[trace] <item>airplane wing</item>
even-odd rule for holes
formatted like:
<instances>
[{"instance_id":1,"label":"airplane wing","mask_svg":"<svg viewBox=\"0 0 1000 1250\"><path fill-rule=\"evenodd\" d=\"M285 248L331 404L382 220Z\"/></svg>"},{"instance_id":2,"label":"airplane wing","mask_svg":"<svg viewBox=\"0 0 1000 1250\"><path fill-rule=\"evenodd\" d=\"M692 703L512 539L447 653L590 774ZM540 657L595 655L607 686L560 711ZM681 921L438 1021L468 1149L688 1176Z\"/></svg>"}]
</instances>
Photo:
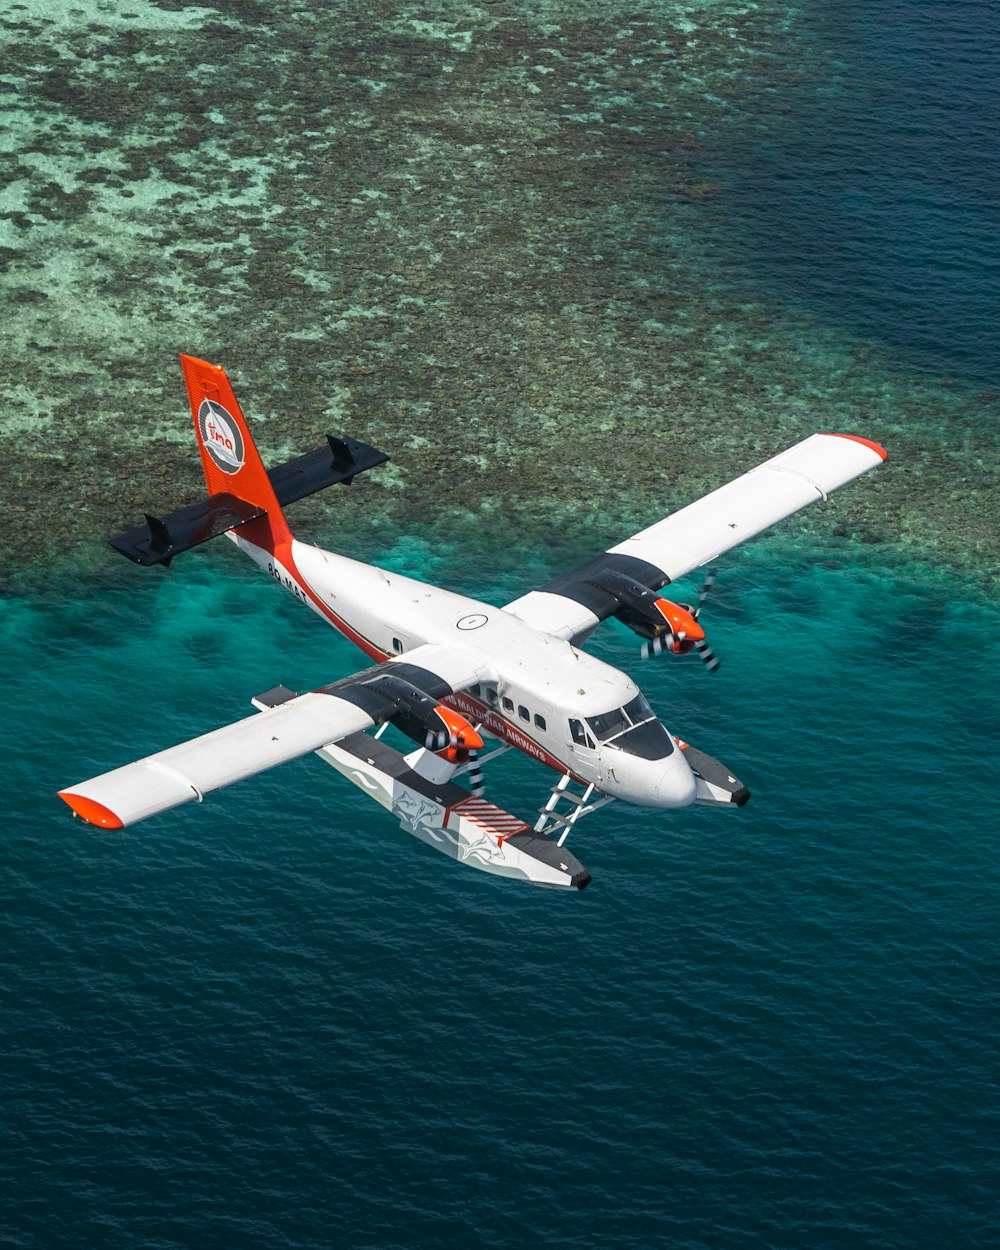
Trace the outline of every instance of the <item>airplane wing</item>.
<instances>
[{"instance_id":1,"label":"airplane wing","mask_svg":"<svg viewBox=\"0 0 1000 1250\"><path fill-rule=\"evenodd\" d=\"M816 502L884 462L888 455L877 443L852 435L816 433L706 496L609 549L606 553L508 604L506 609L531 626L571 640L582 639L601 621L620 612L642 614L644 601L650 603L657 597L652 593L763 531L793 513Z\"/></svg>"},{"instance_id":2,"label":"airplane wing","mask_svg":"<svg viewBox=\"0 0 1000 1250\"><path fill-rule=\"evenodd\" d=\"M436 748L456 739L474 750L482 744L464 718L438 701L476 681L481 675L482 661L462 649L428 645L315 691L296 696L289 692L274 706L255 700L259 713L58 792L84 821L106 828L120 828L189 801L201 801L206 794L391 719Z\"/></svg>"}]
</instances>

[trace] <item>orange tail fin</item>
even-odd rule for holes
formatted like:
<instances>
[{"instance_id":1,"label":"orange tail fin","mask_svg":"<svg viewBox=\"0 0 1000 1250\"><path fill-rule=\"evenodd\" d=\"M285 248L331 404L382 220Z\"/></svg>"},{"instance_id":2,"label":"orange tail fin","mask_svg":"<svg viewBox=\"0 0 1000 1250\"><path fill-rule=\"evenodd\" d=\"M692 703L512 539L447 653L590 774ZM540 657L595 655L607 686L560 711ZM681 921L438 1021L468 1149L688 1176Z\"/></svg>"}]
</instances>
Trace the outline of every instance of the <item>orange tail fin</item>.
<instances>
[{"instance_id":1,"label":"orange tail fin","mask_svg":"<svg viewBox=\"0 0 1000 1250\"><path fill-rule=\"evenodd\" d=\"M266 515L243 526L241 532L248 540L273 552L276 546L291 541L291 534L267 471L257 450L225 370L193 357L181 355L180 360L186 383L204 473L210 495L228 493L265 511Z\"/></svg>"}]
</instances>

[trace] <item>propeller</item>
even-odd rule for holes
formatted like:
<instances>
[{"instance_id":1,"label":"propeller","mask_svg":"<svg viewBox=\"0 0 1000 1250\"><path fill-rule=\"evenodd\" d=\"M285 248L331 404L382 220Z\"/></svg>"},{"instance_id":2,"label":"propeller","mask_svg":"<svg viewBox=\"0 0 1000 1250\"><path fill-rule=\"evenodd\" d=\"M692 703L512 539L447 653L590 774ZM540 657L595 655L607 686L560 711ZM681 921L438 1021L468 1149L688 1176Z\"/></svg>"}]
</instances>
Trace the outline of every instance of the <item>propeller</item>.
<instances>
[{"instance_id":1,"label":"propeller","mask_svg":"<svg viewBox=\"0 0 1000 1250\"><path fill-rule=\"evenodd\" d=\"M471 792L474 797L481 797L484 792L484 778L478 763L478 749L464 747L464 736L451 732L428 730L425 739L426 749L437 753L450 751L453 756L452 762L458 764L466 764L467 768Z\"/></svg>"},{"instance_id":2,"label":"propeller","mask_svg":"<svg viewBox=\"0 0 1000 1250\"><path fill-rule=\"evenodd\" d=\"M641 645L640 656L645 659L669 651L676 654L684 654L694 648L711 673L719 669L719 661L705 639L703 630L698 624L698 619L714 583L714 573L709 570L702 585L696 605L678 605L666 600L657 600L656 604L665 625L654 637Z\"/></svg>"},{"instance_id":3,"label":"propeller","mask_svg":"<svg viewBox=\"0 0 1000 1250\"><path fill-rule=\"evenodd\" d=\"M452 764L459 765L475 759L478 751L483 745L483 741L478 731L460 714L444 705L440 704L434 709L440 726L429 724L425 737L425 748L442 755Z\"/></svg>"},{"instance_id":4,"label":"propeller","mask_svg":"<svg viewBox=\"0 0 1000 1250\"><path fill-rule=\"evenodd\" d=\"M437 752L448 750L459 751L471 757L474 752L466 748L465 735L453 730L442 730L428 729L425 738L425 745L427 749Z\"/></svg>"}]
</instances>

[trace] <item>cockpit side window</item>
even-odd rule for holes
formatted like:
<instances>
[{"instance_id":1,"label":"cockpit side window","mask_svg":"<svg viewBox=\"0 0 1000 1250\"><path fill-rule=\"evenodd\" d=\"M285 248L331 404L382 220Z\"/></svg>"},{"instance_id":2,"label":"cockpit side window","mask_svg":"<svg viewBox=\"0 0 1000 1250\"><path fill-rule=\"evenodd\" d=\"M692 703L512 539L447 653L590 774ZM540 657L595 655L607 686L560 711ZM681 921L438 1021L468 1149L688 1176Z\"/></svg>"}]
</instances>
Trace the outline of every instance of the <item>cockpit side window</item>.
<instances>
[{"instance_id":1,"label":"cockpit side window","mask_svg":"<svg viewBox=\"0 0 1000 1250\"><path fill-rule=\"evenodd\" d=\"M569 724L570 730L573 741L578 745L594 749L594 743L581 721L570 719Z\"/></svg>"}]
</instances>

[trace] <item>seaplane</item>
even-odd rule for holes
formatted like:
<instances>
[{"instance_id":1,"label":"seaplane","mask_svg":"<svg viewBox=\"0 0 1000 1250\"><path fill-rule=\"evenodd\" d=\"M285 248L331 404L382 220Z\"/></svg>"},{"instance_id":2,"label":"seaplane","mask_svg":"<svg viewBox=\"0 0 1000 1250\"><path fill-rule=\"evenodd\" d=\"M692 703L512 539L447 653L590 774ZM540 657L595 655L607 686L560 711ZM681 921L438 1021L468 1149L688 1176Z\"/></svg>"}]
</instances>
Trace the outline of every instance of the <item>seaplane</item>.
<instances>
[{"instance_id":1,"label":"seaplane","mask_svg":"<svg viewBox=\"0 0 1000 1250\"><path fill-rule=\"evenodd\" d=\"M102 830L120 829L312 752L392 814L401 828L455 860L485 872L551 887L582 890L592 877L565 845L579 821L614 801L667 811L699 804L734 809L748 801L749 791L724 764L669 731L631 677L583 649L598 624L613 616L639 636L644 658L696 654L711 672L719 666L700 619L710 577L695 604L673 602L663 588L801 509L817 502L887 460L880 444L853 434L813 434L743 475L501 608L322 549L293 537L283 508L327 486L351 481L388 460L387 454L353 438L328 435L325 446L266 470L224 368L183 354L181 360L208 497L165 515L146 514L144 524L108 540L117 551L142 566L167 566L177 556L223 533L281 587L365 652L372 666L302 694L278 685L253 697L251 716L57 792L78 817ZM527 821L484 799L483 769L495 756L515 748L555 772L551 793ZM413 750L397 750L384 735L391 725Z\"/></svg>"}]
</instances>

